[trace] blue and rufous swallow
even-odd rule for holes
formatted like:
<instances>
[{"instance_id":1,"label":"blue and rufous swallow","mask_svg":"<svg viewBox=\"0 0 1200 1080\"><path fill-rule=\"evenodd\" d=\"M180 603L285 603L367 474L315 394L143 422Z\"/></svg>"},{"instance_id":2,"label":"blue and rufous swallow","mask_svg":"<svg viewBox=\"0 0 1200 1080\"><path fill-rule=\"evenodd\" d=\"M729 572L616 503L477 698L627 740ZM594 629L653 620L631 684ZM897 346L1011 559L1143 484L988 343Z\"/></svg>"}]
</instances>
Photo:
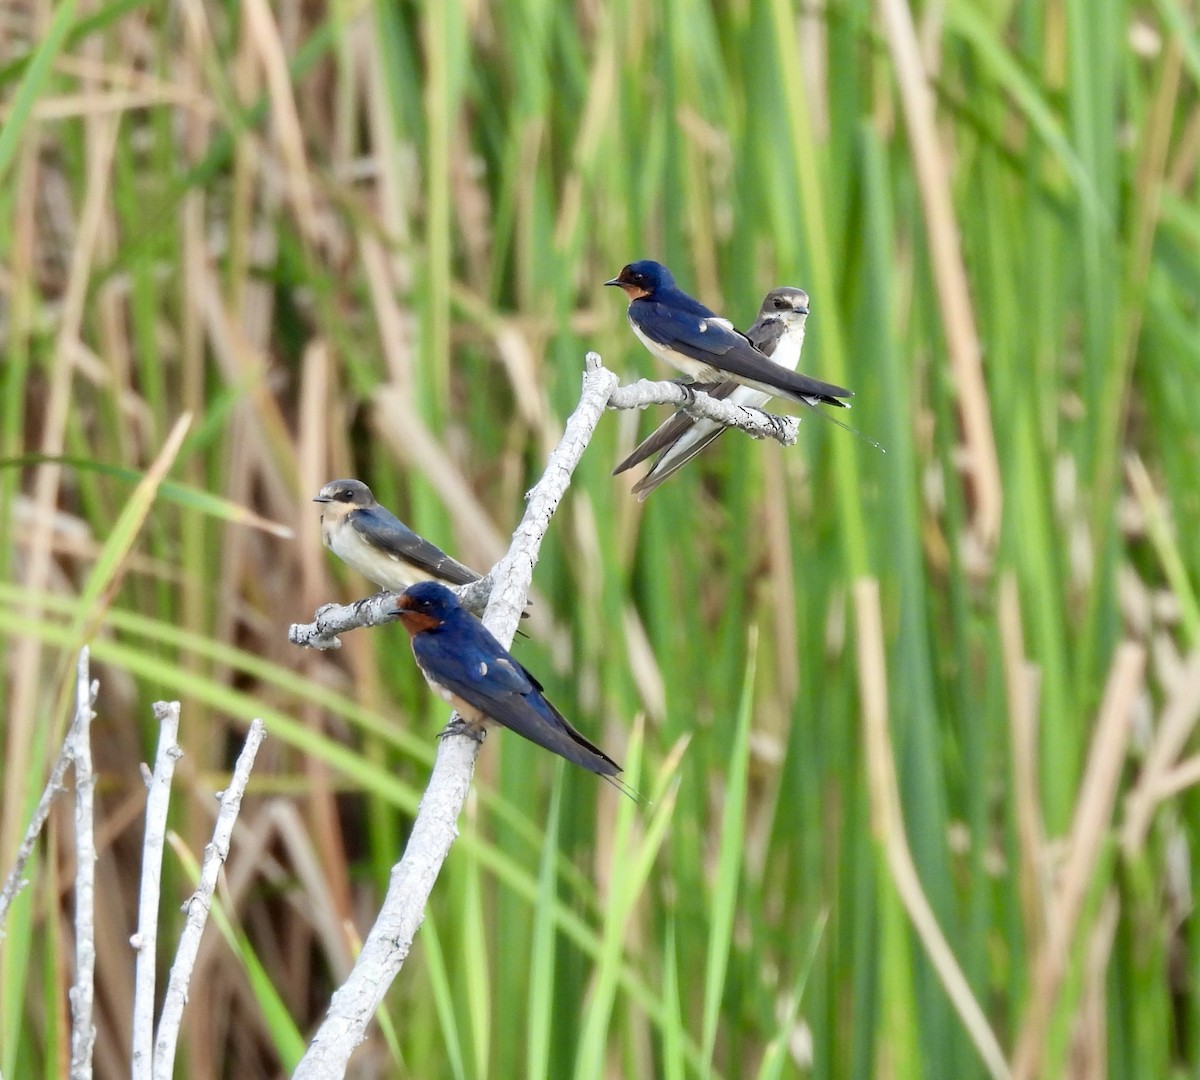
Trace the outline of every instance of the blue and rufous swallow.
<instances>
[{"instance_id":1,"label":"blue and rufous swallow","mask_svg":"<svg viewBox=\"0 0 1200 1080\"><path fill-rule=\"evenodd\" d=\"M481 622L461 606L455 594L438 582L428 581L411 586L397 598L396 617L410 634L412 651L418 667L433 690L459 712L466 733L482 742L488 723L499 723L534 743L598 775L631 797L637 797L616 775L622 771L615 761L577 731L544 695L542 686L499 642Z\"/></svg>"},{"instance_id":2,"label":"blue and rufous swallow","mask_svg":"<svg viewBox=\"0 0 1200 1080\"><path fill-rule=\"evenodd\" d=\"M848 408L842 399L853 396L851 391L790 370L773 362L727 321L678 288L669 270L657 262L645 260L626 265L617 277L604 283L622 288L629 298L628 319L635 334L653 355L675 366L696 383L707 385L732 380L772 396L783 396L811 406L819 403Z\"/></svg>"},{"instance_id":3,"label":"blue and rufous swallow","mask_svg":"<svg viewBox=\"0 0 1200 1080\"><path fill-rule=\"evenodd\" d=\"M323 543L338 557L369 580L385 589L399 592L420 581L433 580L455 585L466 585L478 580L481 575L460 563L410 529L377 501L368 486L356 479L341 479L325 484L313 501L323 504L321 519Z\"/></svg>"},{"instance_id":4,"label":"blue and rufous swallow","mask_svg":"<svg viewBox=\"0 0 1200 1080\"><path fill-rule=\"evenodd\" d=\"M642 501L657 487L696 456L725 430L725 426L711 420L695 418L680 409L649 436L613 470L615 476L661 451L660 455L646 474L633 486L632 490ZM764 299L755 321L745 334L748 341L774 364L794 372L800 359L809 307L809 297L801 288L779 287L769 292ZM769 401L769 394L729 379L704 389L709 396L739 405L760 408ZM822 399L814 394L806 402L814 406Z\"/></svg>"}]
</instances>

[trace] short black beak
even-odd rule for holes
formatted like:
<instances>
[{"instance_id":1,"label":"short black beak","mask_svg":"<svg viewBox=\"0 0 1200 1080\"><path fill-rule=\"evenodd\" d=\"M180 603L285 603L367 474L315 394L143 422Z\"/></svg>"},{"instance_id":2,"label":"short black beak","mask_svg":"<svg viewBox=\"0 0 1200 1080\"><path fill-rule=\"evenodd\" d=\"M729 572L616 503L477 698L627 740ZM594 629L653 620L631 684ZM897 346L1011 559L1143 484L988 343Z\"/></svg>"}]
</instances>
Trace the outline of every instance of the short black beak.
<instances>
[{"instance_id":1,"label":"short black beak","mask_svg":"<svg viewBox=\"0 0 1200 1080\"><path fill-rule=\"evenodd\" d=\"M330 497L319 495L312 499L313 502L318 503L329 503L333 501Z\"/></svg>"},{"instance_id":2,"label":"short black beak","mask_svg":"<svg viewBox=\"0 0 1200 1080\"><path fill-rule=\"evenodd\" d=\"M615 286L620 287L624 285L625 283L621 281L619 277L604 282L603 284L606 286Z\"/></svg>"}]
</instances>

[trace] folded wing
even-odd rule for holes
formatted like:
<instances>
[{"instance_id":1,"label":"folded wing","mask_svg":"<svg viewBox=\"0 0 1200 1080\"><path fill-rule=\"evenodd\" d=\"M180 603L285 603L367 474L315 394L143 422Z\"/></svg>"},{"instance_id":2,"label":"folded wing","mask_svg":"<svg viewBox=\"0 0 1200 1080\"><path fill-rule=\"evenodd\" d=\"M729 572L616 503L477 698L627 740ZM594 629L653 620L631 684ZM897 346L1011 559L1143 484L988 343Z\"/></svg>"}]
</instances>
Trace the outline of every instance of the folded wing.
<instances>
[{"instance_id":1,"label":"folded wing","mask_svg":"<svg viewBox=\"0 0 1200 1080\"><path fill-rule=\"evenodd\" d=\"M638 299L630 305L631 317L636 319L638 329L649 339L699 362L729 373L740 381L757 387L766 392L795 398L809 404L808 398L815 398L825 404L846 408L845 402L837 399L853 397L852 391L781 367L757 350L744 335L733 329L725 319L699 317L675 311L671 306L647 299Z\"/></svg>"},{"instance_id":2,"label":"folded wing","mask_svg":"<svg viewBox=\"0 0 1200 1080\"><path fill-rule=\"evenodd\" d=\"M380 506L352 511L352 518L367 531L382 549L419 567L427 573L457 585L464 585L478 580L481 575L455 560L440 549L408 528L392 514Z\"/></svg>"},{"instance_id":3,"label":"folded wing","mask_svg":"<svg viewBox=\"0 0 1200 1080\"><path fill-rule=\"evenodd\" d=\"M530 741L599 775L613 775L621 771L617 763L575 729L543 695L536 679L513 658L507 655L482 625L477 623L471 628L464 626L448 649L443 635L433 633L419 634L413 638L412 647L420 664L443 686L489 718L511 729Z\"/></svg>"}]
</instances>

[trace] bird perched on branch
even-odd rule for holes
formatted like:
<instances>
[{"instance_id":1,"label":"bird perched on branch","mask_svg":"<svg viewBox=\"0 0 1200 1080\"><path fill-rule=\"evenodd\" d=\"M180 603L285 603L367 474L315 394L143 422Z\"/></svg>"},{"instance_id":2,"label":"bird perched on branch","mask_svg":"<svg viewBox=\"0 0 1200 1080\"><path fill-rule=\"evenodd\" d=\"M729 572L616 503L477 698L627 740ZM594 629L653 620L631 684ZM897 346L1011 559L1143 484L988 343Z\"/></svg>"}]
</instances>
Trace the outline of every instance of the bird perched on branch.
<instances>
[{"instance_id":1,"label":"bird perched on branch","mask_svg":"<svg viewBox=\"0 0 1200 1080\"><path fill-rule=\"evenodd\" d=\"M339 479L326 484L312 501L323 504L321 520L323 542L339 558L372 582L386 589L399 592L419 581L433 580L455 585L466 585L478 580L481 575L460 563L410 529L377 501L368 486L357 479Z\"/></svg>"},{"instance_id":2,"label":"bird perched on branch","mask_svg":"<svg viewBox=\"0 0 1200 1080\"><path fill-rule=\"evenodd\" d=\"M461 606L453 592L436 582L428 581L412 585L397 600L396 617L410 634L412 651L419 668L432 689L457 710L462 719L461 730L482 742L489 722L503 725L538 745L598 775L635 800L636 793L616 777L622 770L616 762L577 731L545 697L542 686L499 642L481 622Z\"/></svg>"},{"instance_id":3,"label":"bird perched on branch","mask_svg":"<svg viewBox=\"0 0 1200 1080\"><path fill-rule=\"evenodd\" d=\"M668 268L656 262L645 260L626 265L617 277L603 284L622 288L629 298L628 318L634 332L651 354L668 362L701 386L732 380L772 396L782 396L812 406L819 404L848 407L841 399L853 396L851 391L793 371L773 362L727 321L678 288Z\"/></svg>"},{"instance_id":4,"label":"bird perched on branch","mask_svg":"<svg viewBox=\"0 0 1200 1080\"><path fill-rule=\"evenodd\" d=\"M657 453L661 454L646 474L631 489L642 501L656 488L696 456L725 430L725 426L712 420L694 418L684 410L679 410L661 425L612 471L615 476ZM774 364L791 371L797 368L803 343L810 302L807 293L798 288L780 287L770 291L764 299L755 321L745 334L748 341ZM729 400L732 404L760 408L769 401L771 395L732 380L726 380L703 389L710 397ZM822 399L814 394L806 403L817 405Z\"/></svg>"}]
</instances>

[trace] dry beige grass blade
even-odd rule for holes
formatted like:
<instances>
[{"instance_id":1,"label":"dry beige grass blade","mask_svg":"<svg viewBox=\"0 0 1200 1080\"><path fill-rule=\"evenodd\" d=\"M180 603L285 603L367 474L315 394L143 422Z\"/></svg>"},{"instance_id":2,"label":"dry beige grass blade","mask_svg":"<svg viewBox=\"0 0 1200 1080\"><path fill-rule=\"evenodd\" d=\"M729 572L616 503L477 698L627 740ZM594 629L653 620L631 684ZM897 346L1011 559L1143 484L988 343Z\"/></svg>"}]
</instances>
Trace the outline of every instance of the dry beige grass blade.
<instances>
[{"instance_id":1,"label":"dry beige grass blade","mask_svg":"<svg viewBox=\"0 0 1200 1080\"><path fill-rule=\"evenodd\" d=\"M1154 740L1146 756L1136 785L1126 799L1125 818L1122 829L1122 845L1128 854L1137 853L1144 843L1153 813L1161 801L1180 790L1169 781L1178 771L1171 772L1200 718L1200 651L1193 651L1188 657L1172 689L1162 713ZM1179 769L1188 767L1185 762Z\"/></svg>"},{"instance_id":2,"label":"dry beige grass blade","mask_svg":"<svg viewBox=\"0 0 1200 1080\"><path fill-rule=\"evenodd\" d=\"M773 598L770 606L773 619L771 639L781 691L784 698L784 714L789 718L800 684L799 658L801 654L794 615L796 608L796 590L792 553L792 509L782 453L778 446L763 446L764 489L773 495L763 501L763 512L766 518L765 530L770 567L770 586Z\"/></svg>"},{"instance_id":3,"label":"dry beige grass blade","mask_svg":"<svg viewBox=\"0 0 1200 1080\"><path fill-rule=\"evenodd\" d=\"M1172 136L1180 110L1179 91L1183 60L1183 48L1178 38L1173 36L1167 39L1158 84L1134 156L1138 164L1134 193L1129 205L1133 219L1130 231L1131 240L1124 276L1128 284L1121 322L1121 339L1117 345L1120 364L1114 366L1122 381L1120 392L1108 396L1109 405L1094 421L1101 431L1118 431L1124 428L1131 388L1131 374L1137 357L1145 308L1142 294L1150 274L1154 245L1161 219L1161 202ZM1111 456L1101 463L1104 473L1117 472L1119 451L1114 439ZM1098 490L1106 490L1112 481L1108 475L1103 475L1097 485Z\"/></svg>"},{"instance_id":4,"label":"dry beige grass blade","mask_svg":"<svg viewBox=\"0 0 1200 1080\"><path fill-rule=\"evenodd\" d=\"M1002 579L999 594L999 627L1008 697L1013 777L1013 800L1017 823L1021 894L1025 929L1028 938L1030 956L1041 955L1046 932L1047 874L1045 832L1038 779L1038 714L1040 679L1038 668L1026 660L1018 589L1014 575L1008 571Z\"/></svg>"},{"instance_id":5,"label":"dry beige grass blade","mask_svg":"<svg viewBox=\"0 0 1200 1080\"><path fill-rule=\"evenodd\" d=\"M1068 841L1068 852L1050 908L1046 946L1039 959L1029 1006L1016 1044L1013 1068L1013 1080L1032 1080L1040 1074L1046 1034L1067 967L1070 948L1105 835L1109 830L1121 770L1126 757L1135 700L1143 685L1146 651L1138 644L1126 642L1119 646L1114 656L1075 809Z\"/></svg>"},{"instance_id":6,"label":"dry beige grass blade","mask_svg":"<svg viewBox=\"0 0 1200 1080\"><path fill-rule=\"evenodd\" d=\"M1065 1080L1105 1080L1109 1076L1107 1052L1108 1038L1106 1001L1112 943L1120 911L1116 893L1110 890L1099 912L1084 958L1082 993L1072 1035Z\"/></svg>"},{"instance_id":7,"label":"dry beige grass blade","mask_svg":"<svg viewBox=\"0 0 1200 1080\"><path fill-rule=\"evenodd\" d=\"M320 340L309 343L305 351L301 380L300 413L296 454L302 494L296 530L313 539L298 546L304 608L314 609L328 593L328 577L324 569L324 550L316 538L318 532L315 509L305 496L316 493L325 482L330 438L328 426L332 414L329 407L333 375L328 346ZM336 800L327 763L313 755L305 755L304 768L310 782L309 813L322 865L333 893L339 921L350 921L352 910L349 882L351 877ZM324 727L323 710L311 703L303 705L302 718L314 731ZM306 672L311 675L323 663L318 653L306 649L302 663Z\"/></svg>"},{"instance_id":8,"label":"dry beige grass blade","mask_svg":"<svg viewBox=\"0 0 1200 1080\"><path fill-rule=\"evenodd\" d=\"M382 242L367 233L359 236L359 248L362 266L369 290L376 324L379 330L380 346L388 367L391 382L406 389L413 386L413 348L414 330L412 313L403 309L396 299L396 284L392 278L392 263Z\"/></svg>"},{"instance_id":9,"label":"dry beige grass blade","mask_svg":"<svg viewBox=\"0 0 1200 1080\"><path fill-rule=\"evenodd\" d=\"M544 360L544 341L547 331L537 320L518 321L497 311L487 297L464 286L456 285L453 289L453 300L462 312L490 339L512 387L514 407L528 426L539 434L543 448L547 454L552 450L560 433L558 420L553 414L539 369Z\"/></svg>"},{"instance_id":10,"label":"dry beige grass blade","mask_svg":"<svg viewBox=\"0 0 1200 1080\"><path fill-rule=\"evenodd\" d=\"M40 121L60 121L107 114L118 114L130 111L170 106L198 111L211 120L216 114L208 103L177 88L163 86L155 89L135 90L113 90L101 93L81 93L42 98L33 109L33 116ZM4 112L0 109L0 124L5 120Z\"/></svg>"},{"instance_id":11,"label":"dry beige grass blade","mask_svg":"<svg viewBox=\"0 0 1200 1080\"><path fill-rule=\"evenodd\" d=\"M81 606L74 616L74 628L86 638L96 633L108 607L119 588L129 568L132 548L145 523L161 485L174 464L192 421L191 413L185 413L177 419L158 454L132 492L102 551L101 560L112 559L111 566L99 583L100 592L94 593L94 600L88 594L96 585L90 580L81 597Z\"/></svg>"},{"instance_id":12,"label":"dry beige grass blade","mask_svg":"<svg viewBox=\"0 0 1200 1080\"><path fill-rule=\"evenodd\" d=\"M251 401L255 422L241 425L249 442L248 455L265 489L263 496L269 517L284 518L294 513L296 476L293 439L277 398L270 393L265 381L267 361L248 338L222 298L212 267L206 264L197 267L197 281L208 340L223 376L231 387L244 386Z\"/></svg>"},{"instance_id":13,"label":"dry beige grass blade","mask_svg":"<svg viewBox=\"0 0 1200 1080\"><path fill-rule=\"evenodd\" d=\"M275 133L284 168L285 188L305 238L312 245L316 246L320 237L314 192L305 153L303 136L292 88L285 50L272 11L266 0L246 0L244 7L248 35L255 44L265 72Z\"/></svg>"},{"instance_id":14,"label":"dry beige grass blade","mask_svg":"<svg viewBox=\"0 0 1200 1080\"><path fill-rule=\"evenodd\" d=\"M301 375L299 414L295 451L300 497L294 521L296 533L302 540L297 549L303 587L303 606L311 607L328 593L328 576L324 571L323 550L319 540L318 516L314 505L309 501L329 479L330 435L329 424L338 420L336 412L330 409L333 376L328 346L323 340L313 340L306 346Z\"/></svg>"},{"instance_id":15,"label":"dry beige grass blade","mask_svg":"<svg viewBox=\"0 0 1200 1080\"><path fill-rule=\"evenodd\" d=\"M887 677L878 580L866 577L855 582L853 591L857 629L859 680L873 828L887 858L895 888L947 994L989 1072L997 1080L1010 1076L1006 1060L998 1041L940 927L921 884L905 834L889 731Z\"/></svg>"},{"instance_id":16,"label":"dry beige grass blade","mask_svg":"<svg viewBox=\"0 0 1200 1080\"><path fill-rule=\"evenodd\" d=\"M938 137L933 95L921 56L911 11L906 0L880 0L886 39L895 67L925 218L931 263L962 420L966 449L966 465L974 484L975 507L972 521L976 534L987 551L998 540L1003 494L988 397L982 370L981 348L951 197L949 168Z\"/></svg>"},{"instance_id":17,"label":"dry beige grass blade","mask_svg":"<svg viewBox=\"0 0 1200 1080\"><path fill-rule=\"evenodd\" d=\"M664 719L667 711L665 681L644 625L635 607L628 603L623 610L623 634L630 673L644 709L651 720L660 724Z\"/></svg>"},{"instance_id":18,"label":"dry beige grass blade","mask_svg":"<svg viewBox=\"0 0 1200 1080\"><path fill-rule=\"evenodd\" d=\"M375 189L376 212L382 234L396 247L389 255L391 266L390 277L402 293L411 288L415 275L411 258L404 254L411 249L415 229L409 218L419 189L408 174L414 148L397 140L390 86L386 72L387 61L383 53L383 38L365 23L360 27L363 76L366 83L364 96L365 124L369 133Z\"/></svg>"},{"instance_id":19,"label":"dry beige grass blade","mask_svg":"<svg viewBox=\"0 0 1200 1080\"><path fill-rule=\"evenodd\" d=\"M1175 796L1187 788L1200 782L1200 755L1196 755L1189 758L1165 774L1154 793L1159 801Z\"/></svg>"},{"instance_id":20,"label":"dry beige grass blade","mask_svg":"<svg viewBox=\"0 0 1200 1080\"><path fill-rule=\"evenodd\" d=\"M482 571L495 562L506 549L504 538L462 473L453 463L453 458L438 441L412 406L410 395L399 387L388 385L377 390L371 415L372 427L401 461L420 472L431 484L450 513L459 532L475 545L475 569ZM464 552L465 562L472 559L472 552Z\"/></svg>"},{"instance_id":21,"label":"dry beige grass blade","mask_svg":"<svg viewBox=\"0 0 1200 1080\"><path fill-rule=\"evenodd\" d=\"M66 293L61 312L40 450L45 455L61 455L64 449L74 370L72 344L78 338L93 267L93 259L106 210L117 129L116 117L105 115L89 119L86 170L89 179L75 236ZM29 776L41 771L29 767L38 696L44 686L41 639L32 634L19 637L15 647L5 758L9 777L25 780L4 785L3 828L0 832L0 855L6 862L20 832ZM28 552L25 583L36 593L46 588L51 568L50 523L58 502L63 467L50 464L39 467L34 484L35 530ZM40 605L24 610L22 617L32 622L41 618ZM27 143L36 153L36 138Z\"/></svg>"}]
</instances>

